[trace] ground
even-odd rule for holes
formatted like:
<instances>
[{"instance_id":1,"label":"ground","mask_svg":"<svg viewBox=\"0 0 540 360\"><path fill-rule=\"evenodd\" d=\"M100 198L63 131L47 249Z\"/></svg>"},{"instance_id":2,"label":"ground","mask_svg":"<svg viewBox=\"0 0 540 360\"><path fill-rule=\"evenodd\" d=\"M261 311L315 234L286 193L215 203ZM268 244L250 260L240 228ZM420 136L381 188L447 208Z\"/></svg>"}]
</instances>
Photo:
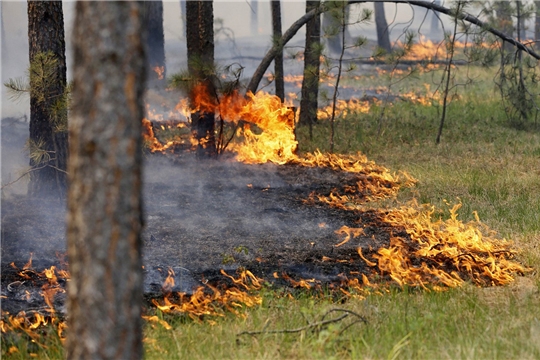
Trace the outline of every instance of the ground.
<instances>
[{"instance_id":1,"label":"ground","mask_svg":"<svg viewBox=\"0 0 540 360\"><path fill-rule=\"evenodd\" d=\"M276 280L273 273L286 274L296 279L316 279L326 284L341 280L352 271L358 274L365 271L366 263L359 258L357 250L360 246L366 254L388 244L391 228L380 221L376 212L352 212L329 207L311 199L311 193L328 195L332 189L355 184L357 175L325 168L267 164L252 165L240 163L225 154L221 159L197 161L190 152L182 154L146 154L144 162L144 204L143 261L145 269L145 291L149 296L159 293L170 268L175 271L175 290L189 293L204 280L219 281L222 269L233 275L239 268L248 269L256 275L279 285L291 285L283 279ZM10 295L7 284L20 279L9 263L13 262L21 269L33 253L33 267L39 271L52 265L61 266L61 256L65 251L65 207L57 200L42 201L29 199L23 196L13 196L2 203L2 293L26 302L26 290L32 290L31 283L16 286L16 292ZM334 232L344 226L364 227L365 235L353 239L342 246L335 247L344 237ZM58 293L57 303L61 308L64 294ZM35 296L36 305L44 300Z\"/></svg>"}]
</instances>

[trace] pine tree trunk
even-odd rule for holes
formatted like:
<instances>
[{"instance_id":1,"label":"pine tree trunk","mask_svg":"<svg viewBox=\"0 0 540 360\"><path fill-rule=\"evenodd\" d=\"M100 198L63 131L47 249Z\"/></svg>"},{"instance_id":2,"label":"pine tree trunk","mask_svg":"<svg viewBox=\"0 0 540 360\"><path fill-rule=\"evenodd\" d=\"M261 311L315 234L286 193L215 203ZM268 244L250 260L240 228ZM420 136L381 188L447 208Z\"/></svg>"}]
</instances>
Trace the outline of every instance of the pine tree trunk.
<instances>
[{"instance_id":1,"label":"pine tree trunk","mask_svg":"<svg viewBox=\"0 0 540 360\"><path fill-rule=\"evenodd\" d=\"M275 73L275 93L280 99L283 102L285 98L284 81L283 54L283 49L281 46L280 50L274 59ZM280 41L282 36L281 15L281 11L280 0L273 0L271 2L272 23L273 31L273 36L274 42Z\"/></svg>"},{"instance_id":2,"label":"pine tree trunk","mask_svg":"<svg viewBox=\"0 0 540 360\"><path fill-rule=\"evenodd\" d=\"M141 141L143 110L143 99L146 62L143 38L144 24L141 2L81 2L77 3L73 38L74 50L74 72L73 107L70 125L70 144L67 234L71 279L68 284L68 336L66 344L66 359L140 359L142 355L142 333L141 324L142 290L141 249L140 233L142 225L141 212L141 170L142 150Z\"/></svg>"},{"instance_id":3,"label":"pine tree trunk","mask_svg":"<svg viewBox=\"0 0 540 360\"><path fill-rule=\"evenodd\" d=\"M145 18L147 31L147 42L148 72L148 81L164 87L166 84L166 73L165 50L164 38L163 17L163 2L161 0L157 1L144 1Z\"/></svg>"},{"instance_id":4,"label":"pine tree trunk","mask_svg":"<svg viewBox=\"0 0 540 360\"><path fill-rule=\"evenodd\" d=\"M535 48L540 50L540 1L534 1L535 9L535 19L534 38L536 43Z\"/></svg>"},{"instance_id":5,"label":"pine tree trunk","mask_svg":"<svg viewBox=\"0 0 540 360\"><path fill-rule=\"evenodd\" d=\"M64 197L67 185L66 181L67 153L68 142L65 124L55 124L51 114L53 108L56 102L63 97L66 85L66 68L64 27L62 1L28 1L27 7L28 19L29 59L31 64L36 63L36 56L51 52L57 62L53 77L48 79L44 82L39 80L40 76L30 73L30 87L35 90L38 82L46 84L39 95L36 90L30 92L30 141L41 149L46 151L50 155L42 160L30 158L30 166L37 170L31 171L28 192L31 196L56 196ZM67 119L66 113L63 119Z\"/></svg>"},{"instance_id":6,"label":"pine tree trunk","mask_svg":"<svg viewBox=\"0 0 540 360\"><path fill-rule=\"evenodd\" d=\"M301 94L299 125L310 125L310 139L312 136L312 124L317 121L318 96L320 73L320 42L321 28L320 15L317 15L306 24L306 39L304 57L304 70ZM319 0L314 1L306 1L306 13L321 5Z\"/></svg>"},{"instance_id":7,"label":"pine tree trunk","mask_svg":"<svg viewBox=\"0 0 540 360\"><path fill-rule=\"evenodd\" d=\"M214 43L213 20L213 1L208 1L199 0L195 1L187 1L186 6L186 16L187 26L186 33L187 45L188 67L189 71L195 82L204 84L207 92L206 96L209 98L215 98L216 92L213 81L215 76L213 71L214 61ZM197 156L201 158L215 157L216 153L215 128L215 113L207 113L197 112L191 114L192 128L192 133L197 142ZM191 94L192 105L195 94Z\"/></svg>"},{"instance_id":8,"label":"pine tree trunk","mask_svg":"<svg viewBox=\"0 0 540 360\"><path fill-rule=\"evenodd\" d=\"M384 3L380 2L375 2L374 5L375 20L376 26L377 35L378 47L382 49L387 53L391 53L392 49L389 36L389 30L385 15Z\"/></svg>"}]
</instances>

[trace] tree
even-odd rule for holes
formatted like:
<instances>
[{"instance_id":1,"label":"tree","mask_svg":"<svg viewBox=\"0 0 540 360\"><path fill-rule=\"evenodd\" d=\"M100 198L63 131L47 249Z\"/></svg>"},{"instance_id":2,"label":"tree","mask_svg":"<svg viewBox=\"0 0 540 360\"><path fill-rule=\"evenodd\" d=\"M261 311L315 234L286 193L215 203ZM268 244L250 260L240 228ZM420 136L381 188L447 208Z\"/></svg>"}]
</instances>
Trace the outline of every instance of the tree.
<instances>
[{"instance_id":1,"label":"tree","mask_svg":"<svg viewBox=\"0 0 540 360\"><path fill-rule=\"evenodd\" d=\"M250 6L251 8L250 25L252 35L255 35L259 33L258 22L258 0L251 0L251 4Z\"/></svg>"},{"instance_id":2,"label":"tree","mask_svg":"<svg viewBox=\"0 0 540 360\"><path fill-rule=\"evenodd\" d=\"M327 46L329 51L334 54L340 54L343 45L342 38L349 39L348 28L345 26L345 36L341 35L342 28L340 18L343 7L343 2L338 0L331 0L326 2L329 10L324 12L322 21L322 25L327 41ZM348 6L345 6L346 11L345 22L348 22L350 12Z\"/></svg>"},{"instance_id":3,"label":"tree","mask_svg":"<svg viewBox=\"0 0 540 360\"><path fill-rule=\"evenodd\" d=\"M315 15L306 25L306 38L304 56L304 67L300 106L299 124L304 125L309 125L310 129L310 138L312 138L312 125L317 119L318 96L320 73L320 57L321 53L320 34L321 24L320 19L320 15ZM306 14L320 6L320 0L314 1L306 1Z\"/></svg>"},{"instance_id":4,"label":"tree","mask_svg":"<svg viewBox=\"0 0 540 360\"><path fill-rule=\"evenodd\" d=\"M156 82L161 85L165 85L166 81L166 73L165 52L164 39L163 16L163 2L161 0L157 1L144 1L144 9L147 32L147 50L149 82Z\"/></svg>"},{"instance_id":5,"label":"tree","mask_svg":"<svg viewBox=\"0 0 540 360\"><path fill-rule=\"evenodd\" d=\"M451 16L456 16L461 21L465 21L480 27L499 38L505 42L510 44L528 54L534 58L540 61L540 55L535 52L530 48L512 38L486 23L478 18L466 13L462 13L455 15L453 10L434 3L430 1L402 0L392 0L388 2L413 5L429 9ZM329 11L329 6L325 3L317 9L314 9L305 14L297 20L287 29L283 35L281 43L284 47L290 41L300 28L314 17L322 13ZM255 93L266 70L273 60L278 49L278 47L274 45L265 55L257 68L253 74L245 90ZM364 0L349 0L348 5L368 2Z\"/></svg>"},{"instance_id":6,"label":"tree","mask_svg":"<svg viewBox=\"0 0 540 360\"><path fill-rule=\"evenodd\" d=\"M384 2L375 2L374 5L375 20L377 35L378 47L383 50L387 53L391 53L392 49L389 36L389 30L385 15Z\"/></svg>"},{"instance_id":7,"label":"tree","mask_svg":"<svg viewBox=\"0 0 540 360\"><path fill-rule=\"evenodd\" d=\"M194 90L205 91L204 97L208 99L216 99L216 92L214 82L215 78L214 63L214 43L213 20L213 1L196 0L198 1L186 1L186 18L187 26L186 33L187 45L188 67L189 73L193 78L190 97L193 106L195 95ZM215 129L215 114L212 112L201 110L191 114L192 126L192 132L197 142L197 155L199 158L204 157L212 157L216 155Z\"/></svg>"},{"instance_id":8,"label":"tree","mask_svg":"<svg viewBox=\"0 0 540 360\"><path fill-rule=\"evenodd\" d=\"M535 9L535 24L534 31L535 47L536 49L540 49L540 1L534 1Z\"/></svg>"},{"instance_id":9,"label":"tree","mask_svg":"<svg viewBox=\"0 0 540 360\"><path fill-rule=\"evenodd\" d=\"M283 102L285 97L284 82L283 55L283 47L279 43L281 40L282 35L281 16L281 11L280 0L273 0L270 2L271 6L272 19L273 35L273 41L278 42L278 46L280 46L280 50L274 59L275 73L274 75L275 79L275 90L276 94L281 100Z\"/></svg>"},{"instance_id":10,"label":"tree","mask_svg":"<svg viewBox=\"0 0 540 360\"><path fill-rule=\"evenodd\" d=\"M67 184L66 180L67 150L68 145L67 128L67 108L60 106L64 98L66 86L66 68L64 27L62 5L62 1L27 1L30 71L30 131L29 140L31 172L28 193L32 196L44 196L48 195L64 197Z\"/></svg>"},{"instance_id":11,"label":"tree","mask_svg":"<svg viewBox=\"0 0 540 360\"><path fill-rule=\"evenodd\" d=\"M496 28L501 30L504 34L510 37L513 37L514 30L513 19L512 21L513 8L511 2L503 1L497 1L493 3L493 7L496 13ZM503 45L504 54L505 52L508 57L504 55L502 61L505 63L510 61L511 54L508 53L512 51L512 45L506 42Z\"/></svg>"},{"instance_id":12,"label":"tree","mask_svg":"<svg viewBox=\"0 0 540 360\"><path fill-rule=\"evenodd\" d=\"M69 265L71 279L68 284L68 336L66 344L67 359L137 359L142 357L141 309L142 305L141 232L141 177L143 98L146 62L143 36L144 24L141 2L91 2L79 1L76 6L75 26L73 35L74 63L73 105L70 126L70 146L67 233Z\"/></svg>"}]
</instances>

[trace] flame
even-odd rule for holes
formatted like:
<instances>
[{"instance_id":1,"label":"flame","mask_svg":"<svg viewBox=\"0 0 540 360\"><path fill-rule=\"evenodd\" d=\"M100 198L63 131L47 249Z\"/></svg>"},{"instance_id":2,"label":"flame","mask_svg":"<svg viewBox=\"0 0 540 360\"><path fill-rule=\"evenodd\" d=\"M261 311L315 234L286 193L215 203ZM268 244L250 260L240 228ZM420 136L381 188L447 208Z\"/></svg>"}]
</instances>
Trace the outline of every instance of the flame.
<instances>
[{"instance_id":1,"label":"flame","mask_svg":"<svg viewBox=\"0 0 540 360\"><path fill-rule=\"evenodd\" d=\"M224 316L224 312L219 309L223 308L238 315L242 315L236 309L244 306L251 307L262 304L262 298L258 295L248 293L254 290L259 290L262 286L262 279L257 278L250 272L245 270L240 273L238 278L229 275L222 270L222 275L231 280L233 284L245 288L241 291L238 287L232 286L221 290L208 284L204 287L198 287L192 295L186 295L185 293L167 294L161 302L154 299L152 302L160 311L165 312L185 313L193 319L197 320L202 316L206 315L215 316ZM170 283L171 273L169 271L169 276L165 281Z\"/></svg>"},{"instance_id":2,"label":"flame","mask_svg":"<svg viewBox=\"0 0 540 360\"><path fill-rule=\"evenodd\" d=\"M477 219L473 222L464 223L458 220L458 210L462 204L457 204L450 209L450 218L446 220L432 220L436 208L427 205L419 206L414 200L412 203L390 211L379 211L381 220L396 229L404 229L409 237L391 236L389 246L381 248L369 258L363 255L362 250L358 249L359 256L369 266L377 269L382 275L386 275L401 286L407 285L440 290L446 287L459 287L466 281L471 281L480 286L492 286L505 285L513 281L516 274L523 274L528 270L513 260L515 252L510 249L510 241L496 239L491 231ZM347 237L340 245L348 241L351 237L363 234L363 228L343 227L336 232ZM335 206L342 206L338 201Z\"/></svg>"},{"instance_id":3,"label":"flame","mask_svg":"<svg viewBox=\"0 0 540 360\"><path fill-rule=\"evenodd\" d=\"M345 117L351 114L362 113L367 113L371 110L372 102L365 100L360 100L352 97L349 101L338 99L336 103L336 117ZM317 110L317 118L320 120L325 120L330 119L332 112L332 105L329 105L323 108ZM375 100L374 104L381 101Z\"/></svg>"},{"instance_id":4,"label":"flame","mask_svg":"<svg viewBox=\"0 0 540 360\"><path fill-rule=\"evenodd\" d=\"M153 68L153 70L157 75L159 80L162 80L164 77L164 66L157 66Z\"/></svg>"},{"instance_id":5,"label":"flame","mask_svg":"<svg viewBox=\"0 0 540 360\"><path fill-rule=\"evenodd\" d=\"M143 139L146 144L148 148L152 153L157 152L161 152L165 151L173 146L175 142L170 141L163 145L155 136L153 128L151 122L144 117L142 121L143 127Z\"/></svg>"}]
</instances>

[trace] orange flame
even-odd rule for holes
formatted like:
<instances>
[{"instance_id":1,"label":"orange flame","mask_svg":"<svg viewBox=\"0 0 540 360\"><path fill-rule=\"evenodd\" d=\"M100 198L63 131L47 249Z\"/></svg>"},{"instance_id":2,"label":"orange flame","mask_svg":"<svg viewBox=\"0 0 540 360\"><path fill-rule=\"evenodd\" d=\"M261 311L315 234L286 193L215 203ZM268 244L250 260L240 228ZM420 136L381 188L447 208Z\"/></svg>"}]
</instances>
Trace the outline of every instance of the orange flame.
<instances>
[{"instance_id":1,"label":"orange flame","mask_svg":"<svg viewBox=\"0 0 540 360\"><path fill-rule=\"evenodd\" d=\"M153 70L157 75L159 80L162 80L164 77L164 66L157 66L153 68Z\"/></svg>"}]
</instances>

